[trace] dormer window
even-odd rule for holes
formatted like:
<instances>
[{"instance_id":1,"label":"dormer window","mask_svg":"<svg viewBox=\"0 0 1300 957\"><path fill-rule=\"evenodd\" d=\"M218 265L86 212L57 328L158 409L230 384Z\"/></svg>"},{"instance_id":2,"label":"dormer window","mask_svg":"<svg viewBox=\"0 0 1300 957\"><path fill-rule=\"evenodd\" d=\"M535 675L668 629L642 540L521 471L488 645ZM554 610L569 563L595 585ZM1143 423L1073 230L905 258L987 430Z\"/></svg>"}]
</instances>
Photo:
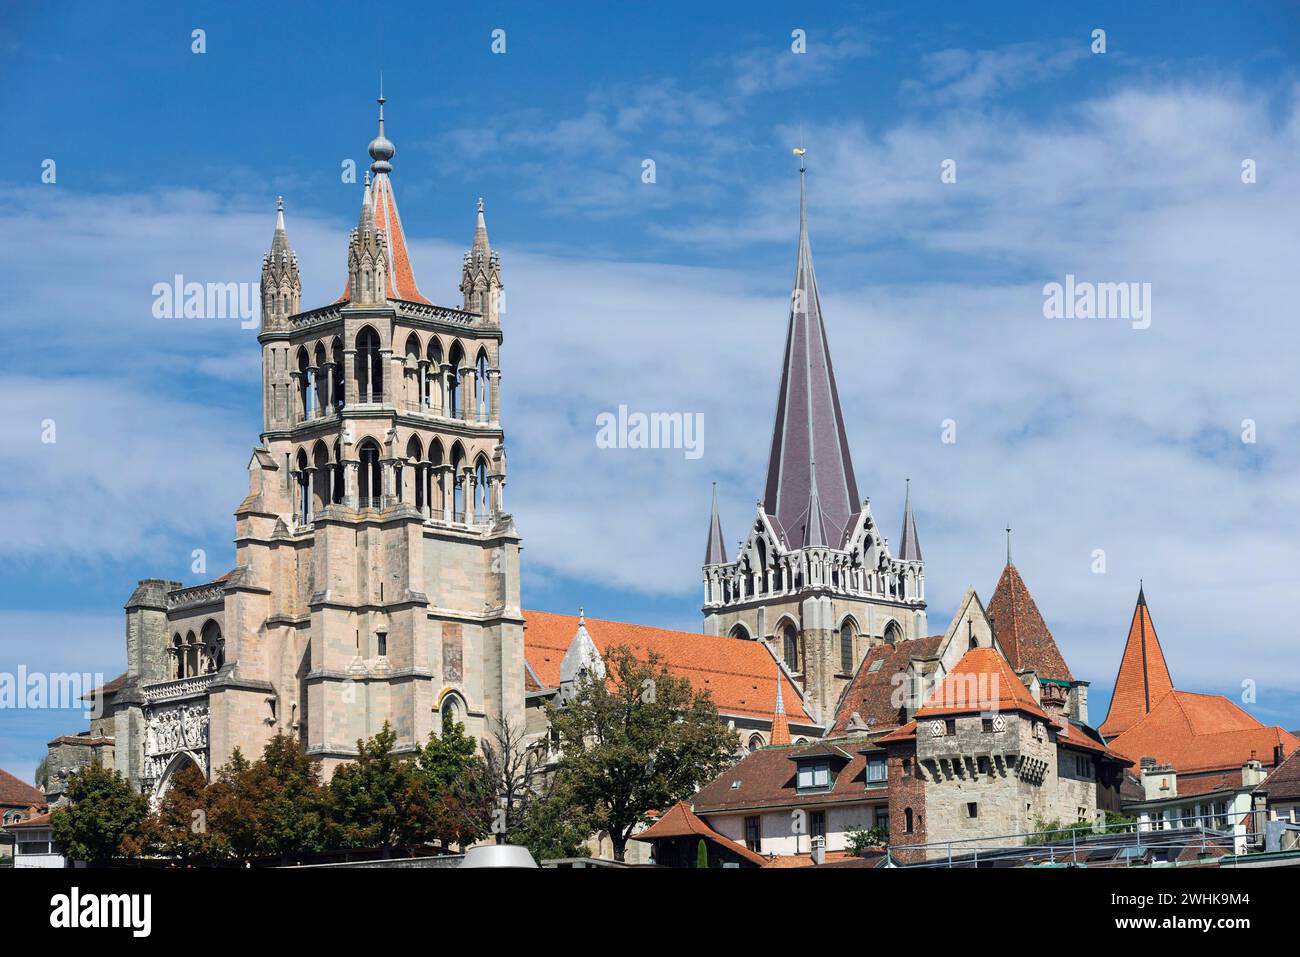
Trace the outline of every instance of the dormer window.
<instances>
[{"instance_id":1,"label":"dormer window","mask_svg":"<svg viewBox=\"0 0 1300 957\"><path fill-rule=\"evenodd\" d=\"M829 788L831 784L830 767L829 760L804 762L799 765L797 775L797 787L799 791Z\"/></svg>"},{"instance_id":2,"label":"dormer window","mask_svg":"<svg viewBox=\"0 0 1300 957\"><path fill-rule=\"evenodd\" d=\"M884 757L867 759L865 778L867 787L882 787L886 785L887 779L886 761Z\"/></svg>"}]
</instances>

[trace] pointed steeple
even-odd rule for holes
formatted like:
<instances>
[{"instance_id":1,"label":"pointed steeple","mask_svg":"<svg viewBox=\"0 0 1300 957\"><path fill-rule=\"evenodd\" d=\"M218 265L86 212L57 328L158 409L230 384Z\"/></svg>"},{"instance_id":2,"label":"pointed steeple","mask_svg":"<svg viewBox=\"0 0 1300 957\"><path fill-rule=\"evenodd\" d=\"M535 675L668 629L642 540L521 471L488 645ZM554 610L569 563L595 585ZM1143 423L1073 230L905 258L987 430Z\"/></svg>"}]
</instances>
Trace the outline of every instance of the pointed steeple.
<instances>
[{"instance_id":1,"label":"pointed steeple","mask_svg":"<svg viewBox=\"0 0 1300 957\"><path fill-rule=\"evenodd\" d=\"M283 197L278 197L276 223L269 252L264 256L261 280L262 321L265 328L277 328L282 326L289 316L300 311L301 281L296 257L288 242L284 216Z\"/></svg>"},{"instance_id":2,"label":"pointed steeple","mask_svg":"<svg viewBox=\"0 0 1300 957\"><path fill-rule=\"evenodd\" d=\"M387 99L383 96L381 83L378 117L378 134L370 143L368 149L372 162L367 175L367 191L363 202L362 217L367 216L366 207L370 206L370 217L374 229L384 233L388 262L384 274L383 294L374 298L380 300L389 298L430 304L417 287L390 177L395 147L385 134L384 105ZM339 301L354 301L350 275L349 283ZM373 173L373 185L370 184L369 173Z\"/></svg>"},{"instance_id":3,"label":"pointed steeple","mask_svg":"<svg viewBox=\"0 0 1300 957\"><path fill-rule=\"evenodd\" d=\"M905 502L905 508L898 556L900 560L922 562L922 557L914 514L910 502L910 477L906 483Z\"/></svg>"},{"instance_id":4,"label":"pointed steeple","mask_svg":"<svg viewBox=\"0 0 1300 957\"><path fill-rule=\"evenodd\" d=\"M499 256L491 249L485 220L484 201L480 196L477 206L476 223L471 249L465 253L460 287L463 297L463 310L481 314L489 324L499 324L500 318L502 289Z\"/></svg>"},{"instance_id":5,"label":"pointed steeple","mask_svg":"<svg viewBox=\"0 0 1300 957\"><path fill-rule=\"evenodd\" d=\"M727 560L725 546L720 523L716 491L716 481L713 485L712 507L710 525L706 546L704 565L725 564Z\"/></svg>"},{"instance_id":6,"label":"pointed steeple","mask_svg":"<svg viewBox=\"0 0 1300 957\"><path fill-rule=\"evenodd\" d=\"M1009 663L1017 670L1033 669L1041 679L1073 682L1073 677L1053 636L1017 568L1008 562L987 605L987 614L997 639Z\"/></svg>"},{"instance_id":7,"label":"pointed steeple","mask_svg":"<svg viewBox=\"0 0 1300 957\"><path fill-rule=\"evenodd\" d=\"M821 310L808 233L806 203L805 164L800 156L800 222L796 269L790 307L786 344L765 491L764 510L775 521L792 549L806 545L804 528L812 528L818 523L801 521L814 499L814 485L828 543L838 548L860 505Z\"/></svg>"},{"instance_id":8,"label":"pointed steeple","mask_svg":"<svg viewBox=\"0 0 1300 957\"><path fill-rule=\"evenodd\" d=\"M1140 584L1139 593L1106 719L1099 728L1104 737L1109 739L1122 733L1150 712L1173 688L1172 681L1144 594L1144 590Z\"/></svg>"},{"instance_id":9,"label":"pointed steeple","mask_svg":"<svg viewBox=\"0 0 1300 957\"><path fill-rule=\"evenodd\" d=\"M770 745L789 745L791 741L787 717L785 711L783 698L781 677L778 673L776 687L776 697L770 735Z\"/></svg>"}]
</instances>

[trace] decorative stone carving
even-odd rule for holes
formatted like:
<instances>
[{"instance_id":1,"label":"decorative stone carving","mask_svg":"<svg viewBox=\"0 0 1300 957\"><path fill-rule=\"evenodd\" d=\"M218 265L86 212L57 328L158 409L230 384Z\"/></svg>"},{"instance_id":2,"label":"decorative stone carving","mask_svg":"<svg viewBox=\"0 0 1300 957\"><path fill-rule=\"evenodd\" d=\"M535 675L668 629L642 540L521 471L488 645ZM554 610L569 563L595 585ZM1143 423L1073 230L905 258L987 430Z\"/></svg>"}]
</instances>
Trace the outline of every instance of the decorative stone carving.
<instances>
[{"instance_id":1,"label":"decorative stone carving","mask_svg":"<svg viewBox=\"0 0 1300 957\"><path fill-rule=\"evenodd\" d=\"M189 755L206 774L208 769L209 711L206 703L198 704L184 704L167 707L146 707L144 711L144 765L142 777L149 786L156 785L175 755L182 751Z\"/></svg>"}]
</instances>

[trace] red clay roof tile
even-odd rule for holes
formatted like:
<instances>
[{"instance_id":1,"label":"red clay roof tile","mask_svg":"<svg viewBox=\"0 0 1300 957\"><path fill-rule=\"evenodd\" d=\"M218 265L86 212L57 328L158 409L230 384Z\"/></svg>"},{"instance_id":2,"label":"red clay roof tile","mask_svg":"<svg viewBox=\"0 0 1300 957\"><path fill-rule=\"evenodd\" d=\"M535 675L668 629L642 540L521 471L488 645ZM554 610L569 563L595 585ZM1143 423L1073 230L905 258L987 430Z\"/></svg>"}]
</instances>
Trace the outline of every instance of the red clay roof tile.
<instances>
[{"instance_id":1,"label":"red clay roof tile","mask_svg":"<svg viewBox=\"0 0 1300 957\"><path fill-rule=\"evenodd\" d=\"M1121 735L1157 706L1174 688L1144 595L1141 588L1122 657L1106 719L1099 728L1107 739Z\"/></svg>"},{"instance_id":2,"label":"red clay roof tile","mask_svg":"<svg viewBox=\"0 0 1300 957\"><path fill-rule=\"evenodd\" d=\"M987 613L997 638L1013 668L1020 671L1032 668L1040 678L1073 681L1073 677L1046 623L1016 567L1008 562L988 604Z\"/></svg>"},{"instance_id":3,"label":"red clay roof tile","mask_svg":"<svg viewBox=\"0 0 1300 957\"><path fill-rule=\"evenodd\" d=\"M800 694L762 642L686 632L585 617L586 630L602 655L612 646L626 646L639 655L652 651L660 655L671 673L688 679L696 691L708 689L719 712L725 715L752 717L770 721L774 716L777 681L781 683L783 700L788 720L800 725L817 725L804 708ZM577 631L579 617L527 610L522 613L525 619L525 655L540 682L551 688L560 686L560 664Z\"/></svg>"}]
</instances>

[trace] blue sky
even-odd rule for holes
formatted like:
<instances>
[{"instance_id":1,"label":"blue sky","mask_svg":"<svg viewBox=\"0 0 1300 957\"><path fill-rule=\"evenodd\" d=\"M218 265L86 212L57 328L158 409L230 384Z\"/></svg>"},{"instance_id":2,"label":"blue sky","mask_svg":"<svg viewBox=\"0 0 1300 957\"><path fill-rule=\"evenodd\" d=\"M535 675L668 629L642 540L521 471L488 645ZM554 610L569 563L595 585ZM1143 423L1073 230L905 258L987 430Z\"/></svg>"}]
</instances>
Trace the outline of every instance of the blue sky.
<instances>
[{"instance_id":1,"label":"blue sky","mask_svg":"<svg viewBox=\"0 0 1300 957\"><path fill-rule=\"evenodd\" d=\"M1300 17L1293 5L1093 4L1085 11L1040 4L774 5L476 5L472 7L189 4L155 7L5 4L0 13L0 95L6 132L0 152L0 271L11 348L0 352L0 467L9 478L9 519L0 529L0 669L119 672L123 661L121 606L140 577L206 580L231 564L233 516L260 425L256 334L231 322L152 319L151 285L179 273L199 281L256 281L281 193L310 306L337 296L360 188L339 178L344 159L364 166L382 68L397 193L420 287L432 300L458 306L458 265L482 194L508 293L503 391L512 476L506 495L524 536L525 606L696 629L710 481L718 481L725 533L734 545L761 493L796 237L797 181L789 147L807 144L812 241L860 489L895 538L910 475L926 562L932 631L941 630L968 583L987 599L1003 563L1005 524L1015 525L1015 558L1076 674L1093 680L1093 721L1102 718L1141 576L1177 684L1241 697L1242 681L1254 681L1260 719L1300 727L1300 675L1295 650L1298 511L1295 300ZM594 416L618 408L705 413L705 456L596 449ZM1065 278L1152 283L1153 325L1043 318L1042 285ZM77 713L0 711L0 766L27 776L51 735L82 727ZM940 443L943 420L958 422L957 444ZM939 182L943 160L956 160L957 183ZM1106 30L1106 53L1089 51L1093 28ZM205 550L207 575L191 572L192 550ZM807 53L791 52L793 29L807 31ZM43 160L56 160L57 183L41 183ZM38 441L47 418L57 422L57 443ZM1241 183L1242 160L1256 161L1257 182ZM206 53L191 53L193 29L206 30ZM1257 442L1240 441L1242 420L1257 422ZM506 30L506 54L490 52L495 28ZM644 159L656 161L656 183L640 181ZM1093 550L1106 550L1106 573L1092 572Z\"/></svg>"}]
</instances>

